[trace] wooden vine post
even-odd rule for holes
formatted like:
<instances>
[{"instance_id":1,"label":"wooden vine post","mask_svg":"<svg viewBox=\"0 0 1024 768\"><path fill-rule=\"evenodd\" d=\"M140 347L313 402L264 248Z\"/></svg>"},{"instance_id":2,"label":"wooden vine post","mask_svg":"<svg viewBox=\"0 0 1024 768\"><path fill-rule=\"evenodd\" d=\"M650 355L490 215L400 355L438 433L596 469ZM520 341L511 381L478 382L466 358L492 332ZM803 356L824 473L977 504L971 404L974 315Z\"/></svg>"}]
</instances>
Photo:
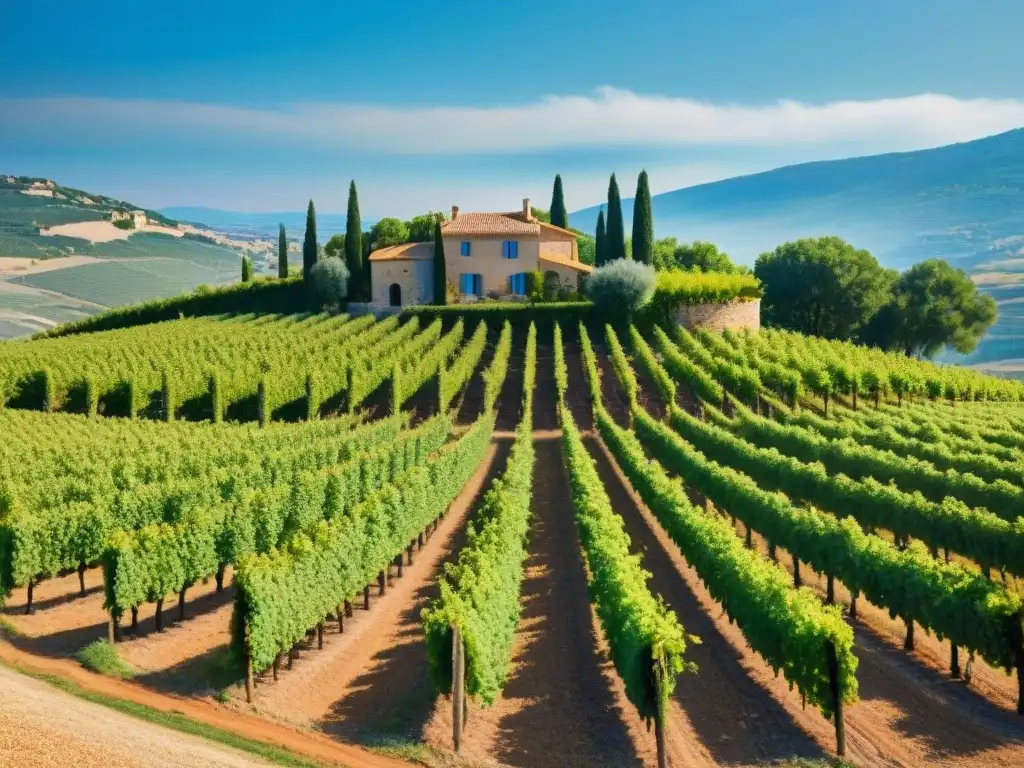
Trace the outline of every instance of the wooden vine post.
<instances>
[{"instance_id":1,"label":"wooden vine post","mask_svg":"<svg viewBox=\"0 0 1024 768\"><path fill-rule=\"evenodd\" d=\"M1017 713L1024 716L1024 623L1024 609L1009 617L1008 633L1013 653L1013 663L1017 673L1018 685ZM966 673L968 681L972 659L968 660Z\"/></svg>"},{"instance_id":2,"label":"wooden vine post","mask_svg":"<svg viewBox=\"0 0 1024 768\"><path fill-rule=\"evenodd\" d=\"M254 677L251 649L250 645L248 624L246 624L245 631L246 635L244 653L245 677L246 702L251 704L253 699ZM276 665L275 667L275 678L276 676Z\"/></svg>"},{"instance_id":3,"label":"wooden vine post","mask_svg":"<svg viewBox=\"0 0 1024 768\"><path fill-rule=\"evenodd\" d=\"M453 750L458 753L460 748L465 714L465 650L460 630L453 624L452 629L452 668L453 672L452 697Z\"/></svg>"},{"instance_id":4,"label":"wooden vine post","mask_svg":"<svg viewBox=\"0 0 1024 768\"><path fill-rule=\"evenodd\" d=\"M826 650L830 688L833 700L833 711L836 739L836 754L841 758L845 757L846 749L844 714L844 705L839 685L839 665L836 650L832 641L826 641Z\"/></svg>"},{"instance_id":5,"label":"wooden vine post","mask_svg":"<svg viewBox=\"0 0 1024 768\"><path fill-rule=\"evenodd\" d=\"M665 717L666 697L664 693L664 669L656 661L653 665L654 684L656 701L655 722L655 731L658 768L669 768L665 727Z\"/></svg>"}]
</instances>

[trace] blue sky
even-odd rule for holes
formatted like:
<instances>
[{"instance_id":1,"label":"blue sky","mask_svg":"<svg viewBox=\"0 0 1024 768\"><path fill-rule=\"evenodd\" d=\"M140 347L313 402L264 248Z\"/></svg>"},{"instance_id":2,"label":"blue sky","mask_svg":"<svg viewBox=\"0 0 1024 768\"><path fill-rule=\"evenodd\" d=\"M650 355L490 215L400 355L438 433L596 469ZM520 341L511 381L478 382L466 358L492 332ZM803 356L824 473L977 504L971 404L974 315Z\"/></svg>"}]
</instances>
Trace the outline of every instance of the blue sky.
<instances>
[{"instance_id":1,"label":"blue sky","mask_svg":"<svg viewBox=\"0 0 1024 768\"><path fill-rule=\"evenodd\" d=\"M629 190L639 168L647 167L655 192L800 161L932 146L981 136L1024 125L1024 78L1020 78L1018 31L1024 27L1024 4L1016 0L764 0L502 3L201 2L181 0L167 6L99 7L69 0L5 4L0 62L0 171L44 176L151 207L193 205L252 211L300 210L311 196L322 211L343 211L348 179L356 178L366 216L410 215L423 210L515 208L524 195L546 205L554 172L562 173L571 210L598 202L612 170Z\"/></svg>"}]
</instances>

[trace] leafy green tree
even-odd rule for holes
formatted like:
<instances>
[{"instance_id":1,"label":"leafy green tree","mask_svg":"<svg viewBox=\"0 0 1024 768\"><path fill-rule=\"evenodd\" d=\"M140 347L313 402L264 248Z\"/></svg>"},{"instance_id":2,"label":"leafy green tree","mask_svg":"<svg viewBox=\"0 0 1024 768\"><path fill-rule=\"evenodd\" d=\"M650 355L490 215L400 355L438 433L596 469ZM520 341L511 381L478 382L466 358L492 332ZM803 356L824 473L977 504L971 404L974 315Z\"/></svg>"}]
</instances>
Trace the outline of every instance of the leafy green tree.
<instances>
[{"instance_id":1,"label":"leafy green tree","mask_svg":"<svg viewBox=\"0 0 1024 768\"><path fill-rule=\"evenodd\" d=\"M345 258L345 245L346 237L344 233L339 233L332 236L323 247L325 257L341 258Z\"/></svg>"},{"instance_id":2,"label":"leafy green tree","mask_svg":"<svg viewBox=\"0 0 1024 768\"><path fill-rule=\"evenodd\" d=\"M546 223L551 223L551 217L549 211L531 206L531 215L537 220Z\"/></svg>"},{"instance_id":3,"label":"leafy green tree","mask_svg":"<svg viewBox=\"0 0 1024 768\"><path fill-rule=\"evenodd\" d=\"M578 255L580 262L591 266L595 265L596 259L596 241L595 237L576 230L571 230L577 234L577 241Z\"/></svg>"},{"instance_id":4,"label":"leafy green tree","mask_svg":"<svg viewBox=\"0 0 1024 768\"><path fill-rule=\"evenodd\" d=\"M677 264L675 260L675 253L679 245L677 238L673 237L664 237L656 240L653 245L652 252L652 263L658 271L664 271L677 268Z\"/></svg>"},{"instance_id":5,"label":"leafy green tree","mask_svg":"<svg viewBox=\"0 0 1024 768\"><path fill-rule=\"evenodd\" d=\"M354 180L350 180L347 210L345 245L345 260L349 275L348 289L353 296L357 296L362 290L364 284L363 267L363 247L359 205L356 186Z\"/></svg>"},{"instance_id":6,"label":"leafy green tree","mask_svg":"<svg viewBox=\"0 0 1024 768\"><path fill-rule=\"evenodd\" d=\"M303 248L303 271L304 279L309 280L311 270L318 260L319 256L316 227L316 214L314 204L312 200L310 200L307 211L306 226Z\"/></svg>"},{"instance_id":7,"label":"leafy green tree","mask_svg":"<svg viewBox=\"0 0 1024 768\"><path fill-rule=\"evenodd\" d=\"M918 263L903 273L893 287L891 300L881 309L864 330L862 340L890 349L900 350L909 355L931 357L947 346L963 354L972 352L997 317L997 307L993 298L980 292L965 271L954 268L942 259L932 259Z\"/></svg>"},{"instance_id":8,"label":"leafy green tree","mask_svg":"<svg viewBox=\"0 0 1024 768\"><path fill-rule=\"evenodd\" d=\"M283 224L279 224L279 231L278 254L278 278L287 278L289 273L288 254L288 245L285 227Z\"/></svg>"},{"instance_id":9,"label":"leafy green tree","mask_svg":"<svg viewBox=\"0 0 1024 768\"><path fill-rule=\"evenodd\" d=\"M428 242L432 240L434 235L434 228L436 223L445 222L445 217L443 213L428 212L417 216L405 223L408 230L408 242Z\"/></svg>"},{"instance_id":10,"label":"leafy green tree","mask_svg":"<svg viewBox=\"0 0 1024 768\"><path fill-rule=\"evenodd\" d=\"M440 221L436 221L434 232L433 274L434 292L434 304L440 306L447 305L447 283L445 259Z\"/></svg>"},{"instance_id":11,"label":"leafy green tree","mask_svg":"<svg viewBox=\"0 0 1024 768\"><path fill-rule=\"evenodd\" d=\"M848 340L854 337L889 299L896 272L883 268L867 250L859 249L835 236L797 240L780 245L773 252L761 254L756 261L754 273L763 286L762 315L766 324L832 339Z\"/></svg>"},{"instance_id":12,"label":"leafy green tree","mask_svg":"<svg viewBox=\"0 0 1024 768\"><path fill-rule=\"evenodd\" d=\"M409 242L409 229L406 223L396 218L386 217L377 222L370 230L370 251Z\"/></svg>"},{"instance_id":13,"label":"leafy green tree","mask_svg":"<svg viewBox=\"0 0 1024 768\"><path fill-rule=\"evenodd\" d=\"M632 259L647 264L653 263L653 248L654 240L652 203L647 172L644 170L639 174L636 195L634 201L632 235Z\"/></svg>"},{"instance_id":14,"label":"leafy green tree","mask_svg":"<svg viewBox=\"0 0 1024 768\"><path fill-rule=\"evenodd\" d=\"M565 204L562 181L560 175L556 174L553 187L552 199L550 209L550 224L564 229L568 229L568 215Z\"/></svg>"},{"instance_id":15,"label":"leafy green tree","mask_svg":"<svg viewBox=\"0 0 1024 768\"><path fill-rule=\"evenodd\" d=\"M251 282L253 275L253 265L250 256L246 255L242 257L241 274L241 282Z\"/></svg>"},{"instance_id":16,"label":"leafy green tree","mask_svg":"<svg viewBox=\"0 0 1024 768\"><path fill-rule=\"evenodd\" d=\"M596 227L595 234L595 265L599 267L604 265L608 261L607 252L607 247L605 217L603 209L599 211Z\"/></svg>"},{"instance_id":17,"label":"leafy green tree","mask_svg":"<svg viewBox=\"0 0 1024 768\"><path fill-rule=\"evenodd\" d=\"M674 263L677 268L688 269L698 269L704 272L714 272L731 274L737 272L737 268L731 261L727 254L719 250L715 244L705 241L695 241L689 244L678 245L673 252Z\"/></svg>"},{"instance_id":18,"label":"leafy green tree","mask_svg":"<svg viewBox=\"0 0 1024 768\"><path fill-rule=\"evenodd\" d=\"M620 192L614 172L610 179L608 191L608 210L605 233L606 261L626 258L624 225Z\"/></svg>"}]
</instances>

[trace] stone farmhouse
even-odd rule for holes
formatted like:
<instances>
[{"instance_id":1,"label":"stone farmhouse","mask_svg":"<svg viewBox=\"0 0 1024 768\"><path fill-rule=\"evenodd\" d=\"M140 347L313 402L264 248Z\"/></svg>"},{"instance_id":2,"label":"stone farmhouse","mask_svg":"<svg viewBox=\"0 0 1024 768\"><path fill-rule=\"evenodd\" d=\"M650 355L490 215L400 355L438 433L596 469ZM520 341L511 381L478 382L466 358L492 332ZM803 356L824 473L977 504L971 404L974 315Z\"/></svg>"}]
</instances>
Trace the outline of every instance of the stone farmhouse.
<instances>
[{"instance_id":1,"label":"stone farmhouse","mask_svg":"<svg viewBox=\"0 0 1024 768\"><path fill-rule=\"evenodd\" d=\"M526 297L528 272L538 271L544 274L545 281L576 290L581 275L589 274L593 268L580 262L575 233L537 220L531 213L529 199L524 199L522 211L493 213L460 213L458 206L452 208L451 219L441 225L447 280L460 302L473 302L485 297L507 299ZM431 303L433 298L433 242L405 244L379 249L370 254L372 306L379 308L408 306Z\"/></svg>"},{"instance_id":2,"label":"stone farmhouse","mask_svg":"<svg viewBox=\"0 0 1024 768\"><path fill-rule=\"evenodd\" d=\"M116 209L111 211L111 221L114 222L121 220L133 220L135 229L140 229L146 226L148 220L145 211L139 210L130 211L124 210L118 210Z\"/></svg>"}]
</instances>

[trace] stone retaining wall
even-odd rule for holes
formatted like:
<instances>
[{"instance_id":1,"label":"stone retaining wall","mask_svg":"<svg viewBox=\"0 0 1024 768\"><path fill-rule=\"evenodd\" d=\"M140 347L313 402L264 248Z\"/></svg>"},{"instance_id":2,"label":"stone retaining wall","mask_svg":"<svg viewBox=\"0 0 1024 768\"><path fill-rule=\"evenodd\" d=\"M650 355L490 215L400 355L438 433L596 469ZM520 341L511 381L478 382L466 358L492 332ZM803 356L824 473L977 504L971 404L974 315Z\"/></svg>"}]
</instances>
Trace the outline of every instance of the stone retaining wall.
<instances>
[{"instance_id":1,"label":"stone retaining wall","mask_svg":"<svg viewBox=\"0 0 1024 768\"><path fill-rule=\"evenodd\" d=\"M745 328L755 331L760 329L760 299L748 301L738 301L722 304L705 304L685 305L676 310L675 319L678 324L689 330L698 327L716 331L727 329L734 330Z\"/></svg>"}]
</instances>

